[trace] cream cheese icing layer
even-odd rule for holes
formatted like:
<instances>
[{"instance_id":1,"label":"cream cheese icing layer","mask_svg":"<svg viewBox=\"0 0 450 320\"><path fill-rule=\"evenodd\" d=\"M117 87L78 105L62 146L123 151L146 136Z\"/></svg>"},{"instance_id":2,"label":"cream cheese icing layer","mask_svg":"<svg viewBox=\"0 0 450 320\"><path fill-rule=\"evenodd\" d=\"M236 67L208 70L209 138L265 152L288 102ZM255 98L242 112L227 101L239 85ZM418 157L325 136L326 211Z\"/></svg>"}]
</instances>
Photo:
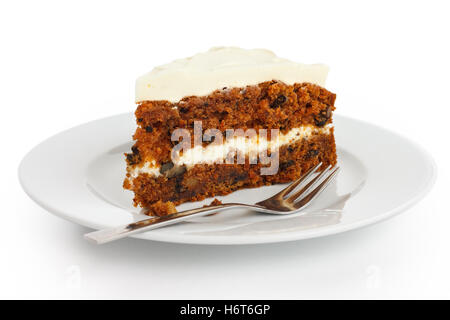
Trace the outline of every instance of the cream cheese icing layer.
<instances>
[{"instance_id":1,"label":"cream cheese icing layer","mask_svg":"<svg viewBox=\"0 0 450 320\"><path fill-rule=\"evenodd\" d=\"M296 83L308 82L319 85L324 86L329 69L326 65L318 64L302 64L278 57L271 51L263 49L256 49L248 50L235 47L215 47L206 52L197 54L188 58L176 60L170 63L155 68L150 72L138 78L136 82L136 102L148 100L167 100L174 103L187 96L203 96L223 87L243 87L249 85L255 85L264 81L277 80L284 82L289 85Z\"/></svg>"}]
</instances>

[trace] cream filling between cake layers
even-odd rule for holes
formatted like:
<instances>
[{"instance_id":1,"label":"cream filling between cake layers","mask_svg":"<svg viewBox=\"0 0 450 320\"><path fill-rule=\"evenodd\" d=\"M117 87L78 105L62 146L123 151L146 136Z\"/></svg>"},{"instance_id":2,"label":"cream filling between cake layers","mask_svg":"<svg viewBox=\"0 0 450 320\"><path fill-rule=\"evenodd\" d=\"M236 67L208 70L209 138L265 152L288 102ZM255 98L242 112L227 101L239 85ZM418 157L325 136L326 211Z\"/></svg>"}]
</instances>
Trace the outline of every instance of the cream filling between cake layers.
<instances>
[{"instance_id":1,"label":"cream filling between cake layers","mask_svg":"<svg viewBox=\"0 0 450 320\"><path fill-rule=\"evenodd\" d=\"M199 164L212 164L217 163L222 160L224 162L229 153L235 151L240 153L246 156L268 150L274 151L285 145L291 144L302 139L306 139L314 135L321 134L329 135L333 125L330 124L324 127L320 128L312 126L303 126L295 128L284 134L280 133L276 139L269 140L256 136L252 138L240 137L236 137L233 139L224 139L223 143L219 145L211 144L205 147L201 146L196 146L184 151L181 155L179 152L173 161L174 166L181 166L185 165L188 169L193 166ZM154 160L145 162L142 166L129 167L130 179L134 179L141 174L147 174L151 176L157 177L161 175L160 171L160 167Z\"/></svg>"}]
</instances>

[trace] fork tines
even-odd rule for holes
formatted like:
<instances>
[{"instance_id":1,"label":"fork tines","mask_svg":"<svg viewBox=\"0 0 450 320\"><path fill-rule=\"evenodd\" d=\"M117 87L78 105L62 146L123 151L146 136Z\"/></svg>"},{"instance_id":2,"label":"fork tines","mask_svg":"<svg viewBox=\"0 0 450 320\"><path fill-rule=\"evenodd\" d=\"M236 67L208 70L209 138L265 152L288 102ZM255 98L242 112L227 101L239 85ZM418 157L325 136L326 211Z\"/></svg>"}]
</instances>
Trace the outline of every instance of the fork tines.
<instances>
[{"instance_id":1,"label":"fork tines","mask_svg":"<svg viewBox=\"0 0 450 320\"><path fill-rule=\"evenodd\" d=\"M329 165L321 172L317 174L318 169L322 166L322 162L321 162L310 169L298 179L293 182L287 187L272 197L271 199L276 199L283 202L288 206L296 210L298 210L306 206L324 190L328 186L339 171L339 167L335 165L333 166Z\"/></svg>"}]
</instances>

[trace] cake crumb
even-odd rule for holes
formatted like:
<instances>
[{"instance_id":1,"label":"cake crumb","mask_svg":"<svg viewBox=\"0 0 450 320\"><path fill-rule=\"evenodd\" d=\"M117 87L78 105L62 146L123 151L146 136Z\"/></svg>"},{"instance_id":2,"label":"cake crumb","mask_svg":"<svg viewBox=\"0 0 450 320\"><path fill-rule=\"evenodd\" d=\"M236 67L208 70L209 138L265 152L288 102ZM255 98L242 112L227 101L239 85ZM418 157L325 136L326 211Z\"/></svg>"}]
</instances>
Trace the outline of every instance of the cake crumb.
<instances>
[{"instance_id":1,"label":"cake crumb","mask_svg":"<svg viewBox=\"0 0 450 320\"><path fill-rule=\"evenodd\" d=\"M216 198L211 202L210 206L214 206L221 205L222 203L221 201Z\"/></svg>"},{"instance_id":2,"label":"cake crumb","mask_svg":"<svg viewBox=\"0 0 450 320\"><path fill-rule=\"evenodd\" d=\"M222 203L221 201L216 198L208 205L204 205L203 207L207 207L221 205Z\"/></svg>"},{"instance_id":3,"label":"cake crumb","mask_svg":"<svg viewBox=\"0 0 450 320\"><path fill-rule=\"evenodd\" d=\"M204 205L203 207L205 208L206 207L217 206L223 204L221 201L216 198L208 205ZM211 216L215 215L220 212L214 212L216 213L212 213L205 216Z\"/></svg>"},{"instance_id":4,"label":"cake crumb","mask_svg":"<svg viewBox=\"0 0 450 320\"><path fill-rule=\"evenodd\" d=\"M160 200L147 207L146 209L148 210L144 213L152 216L165 216L170 214L177 213L177 211L174 203L169 201L168 202L164 202Z\"/></svg>"}]
</instances>

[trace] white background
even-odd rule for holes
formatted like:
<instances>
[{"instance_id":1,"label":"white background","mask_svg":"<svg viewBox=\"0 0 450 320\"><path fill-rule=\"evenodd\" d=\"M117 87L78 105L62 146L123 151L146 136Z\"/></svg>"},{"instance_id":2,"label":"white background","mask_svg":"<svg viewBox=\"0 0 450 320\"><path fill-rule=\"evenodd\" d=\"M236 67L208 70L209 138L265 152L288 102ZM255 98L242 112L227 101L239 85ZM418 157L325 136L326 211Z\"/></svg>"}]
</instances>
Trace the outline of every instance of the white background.
<instances>
[{"instance_id":1,"label":"white background","mask_svg":"<svg viewBox=\"0 0 450 320\"><path fill-rule=\"evenodd\" d=\"M2 1L0 5L0 45L1 167L0 298L289 298L450 298L450 285L449 134L450 8L447 1L353 1L226 1ZM338 94L336 113L369 121L410 137L428 150L438 165L438 179L431 193L417 205L400 216L371 227L325 238L278 244L250 246L201 246L168 244L129 239L102 246L94 246L81 239L87 229L55 217L33 203L22 191L17 178L17 166L27 151L47 137L81 123L119 113L134 111L134 82L136 77L155 66L219 45L233 45L247 48L262 47L273 50L280 56L306 63L323 62L331 67L327 88Z\"/></svg>"}]
</instances>

